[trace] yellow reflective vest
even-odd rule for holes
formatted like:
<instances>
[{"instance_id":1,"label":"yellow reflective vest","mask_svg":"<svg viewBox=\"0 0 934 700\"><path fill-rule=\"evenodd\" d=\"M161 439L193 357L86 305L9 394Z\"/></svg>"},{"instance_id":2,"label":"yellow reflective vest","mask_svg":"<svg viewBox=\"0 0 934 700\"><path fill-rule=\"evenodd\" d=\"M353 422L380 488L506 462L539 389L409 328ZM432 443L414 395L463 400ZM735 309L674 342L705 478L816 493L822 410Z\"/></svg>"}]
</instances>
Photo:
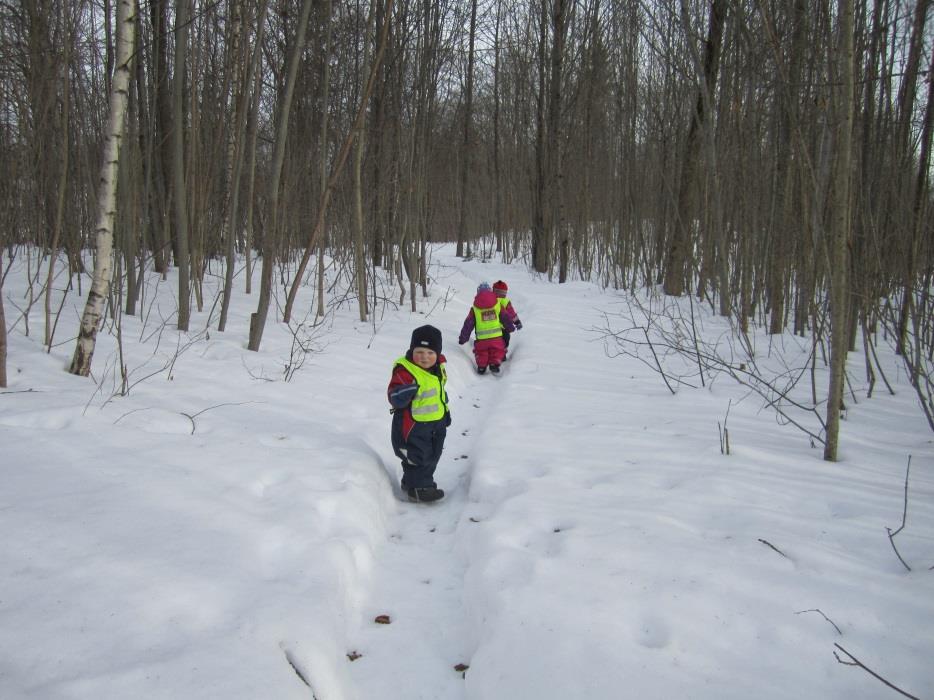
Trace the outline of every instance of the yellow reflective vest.
<instances>
[{"instance_id":1,"label":"yellow reflective vest","mask_svg":"<svg viewBox=\"0 0 934 700\"><path fill-rule=\"evenodd\" d=\"M445 393L446 373L445 363L439 363L440 376L425 370L403 356L396 360L396 364L404 366L412 375L418 384L418 391L410 406L411 415L415 421L421 422L437 421L443 419L446 413L447 398Z\"/></svg>"},{"instance_id":2,"label":"yellow reflective vest","mask_svg":"<svg viewBox=\"0 0 934 700\"><path fill-rule=\"evenodd\" d=\"M500 307L498 303L494 306L486 309L481 309L475 306L473 308L475 319L475 332L477 340L482 340L494 338L502 336L502 328L499 316L500 312Z\"/></svg>"}]
</instances>

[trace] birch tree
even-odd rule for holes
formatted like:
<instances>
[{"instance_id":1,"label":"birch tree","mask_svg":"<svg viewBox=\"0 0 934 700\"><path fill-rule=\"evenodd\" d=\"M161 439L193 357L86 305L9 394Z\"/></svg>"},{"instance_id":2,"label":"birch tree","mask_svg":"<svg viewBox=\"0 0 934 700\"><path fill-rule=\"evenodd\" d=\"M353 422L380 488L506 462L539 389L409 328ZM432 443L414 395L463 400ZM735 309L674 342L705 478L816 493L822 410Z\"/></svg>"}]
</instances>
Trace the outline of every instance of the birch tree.
<instances>
[{"instance_id":1,"label":"birch tree","mask_svg":"<svg viewBox=\"0 0 934 700\"><path fill-rule=\"evenodd\" d=\"M116 64L111 87L109 117L99 184L98 219L96 230L96 255L92 283L82 317L76 346L69 372L76 375L89 376L99 325L103 316L113 274L112 250L113 246L113 229L116 207L116 193L118 160L126 128L126 117L130 79L130 63L133 57L135 38L135 18L137 10L136 0L119 0L117 4L116 51Z\"/></svg>"}]
</instances>

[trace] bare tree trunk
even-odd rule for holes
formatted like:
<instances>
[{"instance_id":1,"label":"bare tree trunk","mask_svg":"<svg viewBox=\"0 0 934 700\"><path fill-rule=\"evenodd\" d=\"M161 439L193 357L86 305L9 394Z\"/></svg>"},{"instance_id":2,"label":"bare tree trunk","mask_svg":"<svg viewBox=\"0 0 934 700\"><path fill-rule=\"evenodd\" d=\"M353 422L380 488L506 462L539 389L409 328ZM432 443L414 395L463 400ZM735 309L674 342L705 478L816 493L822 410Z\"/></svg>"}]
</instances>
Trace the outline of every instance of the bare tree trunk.
<instances>
[{"instance_id":1,"label":"bare tree trunk","mask_svg":"<svg viewBox=\"0 0 934 700\"><path fill-rule=\"evenodd\" d=\"M788 84L779 94L780 107L776 182L776 215L771 228L772 249L769 258L768 288L770 317L769 334L780 334L785 327L787 282L786 277L790 267L790 253L795 221L794 200L795 164L799 161L795 157L794 130L798 128L798 102L802 90L798 87L800 68L806 41L805 26L807 8L804 0L795 0L793 5L792 36L787 75L780 76Z\"/></svg>"},{"instance_id":2,"label":"bare tree trunk","mask_svg":"<svg viewBox=\"0 0 934 700\"><path fill-rule=\"evenodd\" d=\"M167 210L171 187L171 178L168 171L172 158L171 140L168 135L172 127L172 111L168 80L168 40L169 34L167 18L168 0L151 0L150 12L153 34L153 41L156 99L156 132L154 160L155 170L154 181L162 195L159 201L159 219L156 230L158 235L154 243L154 263L156 271L165 274L175 250L176 238L172 229L172 217Z\"/></svg>"},{"instance_id":3,"label":"bare tree trunk","mask_svg":"<svg viewBox=\"0 0 934 700\"><path fill-rule=\"evenodd\" d=\"M249 78L244 79L244 75L250 75L244 69L240 56L240 46L242 17L241 12L242 0L231 0L231 40L230 56L232 77L230 87L232 94L228 104L233 107L227 142L227 159L225 177L227 204L224 208L221 232L221 240L226 249L226 262L222 303L218 326L219 333L225 331L231 299L236 255L236 233L233 229L237 226L241 167L243 155L243 136L245 131Z\"/></svg>"},{"instance_id":4,"label":"bare tree trunk","mask_svg":"<svg viewBox=\"0 0 934 700\"><path fill-rule=\"evenodd\" d=\"M693 215L691 208L691 195L696 183L696 171L699 152L700 139L705 121L708 117L708 105L712 104L716 88L727 7L726 0L711 0L708 32L704 50L703 73L698 77L700 82L695 108L692 115L684 148L684 157L680 175L674 236L668 248L664 274L664 292L672 296L679 296L684 292L685 269L691 254ZM690 28L685 0L681 0L683 23L686 32Z\"/></svg>"},{"instance_id":5,"label":"bare tree trunk","mask_svg":"<svg viewBox=\"0 0 934 700\"><path fill-rule=\"evenodd\" d=\"M332 16L333 8L331 0L324 0L324 37L321 81L320 86L321 124L318 136L319 141L318 151L321 155L319 176L320 182L318 196L321 202L327 184L328 162L326 157L327 149L329 121L329 114L328 110L331 78L330 63L332 28ZM319 319L325 315L325 271L324 258L327 236L322 236L318 244L317 277L317 305L316 314Z\"/></svg>"},{"instance_id":6,"label":"bare tree trunk","mask_svg":"<svg viewBox=\"0 0 934 700\"><path fill-rule=\"evenodd\" d=\"M313 229L292 283L283 313L283 320L287 323L290 319L296 296L312 253L319 238L323 233L326 215L330 200L353 144L355 131L360 128L366 113L366 107L373 90L385 49L388 36L393 0L386 0L385 9L386 20L382 28L378 48L371 66L368 80L361 97L356 117L335 160L330 177L322 194L317 220Z\"/></svg>"},{"instance_id":7,"label":"bare tree trunk","mask_svg":"<svg viewBox=\"0 0 934 700\"><path fill-rule=\"evenodd\" d=\"M68 182L69 157L70 153L69 142L70 91L69 80L69 61L71 38L66 34L65 50L62 68L63 77L62 82L63 104L59 128L63 141L61 171L59 183L53 232L50 250L45 296L45 344L50 352L52 340L51 300L54 276L54 268L60 243L66 200L66 190Z\"/></svg>"},{"instance_id":8,"label":"bare tree trunk","mask_svg":"<svg viewBox=\"0 0 934 700\"><path fill-rule=\"evenodd\" d=\"M916 356L913 363L912 384L917 387L919 370L922 364L918 352L913 350L907 342L908 336L907 326L910 318L918 316L918 307L915 292L915 281L918 274L917 262L921 254L922 238L928 221L926 215L929 210L929 198L928 175L930 167L931 139L934 126L934 61L932 57L928 81L928 97L922 129L918 167L915 180L914 195L912 210L912 232L908 244L908 256L904 264L903 297L898 330L898 344L904 357ZM926 295L928 287L922 287ZM918 324L916 319L915 324L916 331Z\"/></svg>"},{"instance_id":9,"label":"bare tree trunk","mask_svg":"<svg viewBox=\"0 0 934 700\"><path fill-rule=\"evenodd\" d=\"M562 118L563 106L563 89L565 50L569 9L566 0L553 0L552 17L552 45L547 124L547 144L546 148L548 168L547 174L549 206L552 210L550 237L557 242L559 259L559 283L564 283L567 279L569 267L570 243L564 204L564 153L565 131Z\"/></svg>"},{"instance_id":10,"label":"bare tree trunk","mask_svg":"<svg viewBox=\"0 0 934 700\"><path fill-rule=\"evenodd\" d=\"M247 124L247 141L248 164L247 183L247 200L245 216L245 239L244 243L245 263L245 294L252 294L253 256L253 246L255 241L254 228L256 171L256 162L258 135L258 115L261 97L262 81L261 61L257 60L255 65L253 97ZM260 53L258 40L256 51Z\"/></svg>"},{"instance_id":11,"label":"bare tree trunk","mask_svg":"<svg viewBox=\"0 0 934 700\"><path fill-rule=\"evenodd\" d=\"M224 218L222 237L226 244L226 258L225 281L221 312L218 327L219 332L225 331L233 289L234 270L241 217L239 216L241 181L247 149L246 145L248 126L255 97L249 86L254 83L253 76L259 69L262 56L261 48L269 0L263 0L257 16L257 32L251 58L247 61L246 57L250 53L239 50L244 20L242 12L244 0L233 0L232 54L234 63L232 83L234 94L231 104L235 107L231 121L232 127L227 146L228 168L227 172L228 202L223 214ZM252 252L249 239L244 249L247 266L246 292L250 293L250 262ZM252 215L252 193L253 173L251 169L248 207L250 219ZM255 144L250 165L255 165ZM257 81L253 91L260 90Z\"/></svg>"},{"instance_id":12,"label":"bare tree trunk","mask_svg":"<svg viewBox=\"0 0 934 700\"><path fill-rule=\"evenodd\" d=\"M502 17L502 2L497 2L496 9L496 19L494 41L493 101L493 131L492 138L493 160L494 226L493 232L496 239L496 251L503 254L503 262L508 263L510 259L508 252L508 247L503 246L503 213L502 196L501 149L500 124L501 104L500 88L501 78L500 37Z\"/></svg>"},{"instance_id":13,"label":"bare tree trunk","mask_svg":"<svg viewBox=\"0 0 934 700\"><path fill-rule=\"evenodd\" d=\"M912 151L909 142L910 127L913 120L917 78L923 44L926 19L931 0L918 0L915 11L908 61L902 81L899 96L899 121L897 129L896 142L897 154L900 164L907 167L911 160ZM901 355L907 352L905 345L910 313L911 277L913 270L908 269L906 273L901 311L899 320L896 352ZM913 233L908 235L907 249L908 267L914 267L912 258L914 248ZM913 219L909 226L914 224ZM922 163L922 168L927 166Z\"/></svg>"},{"instance_id":14,"label":"bare tree trunk","mask_svg":"<svg viewBox=\"0 0 934 700\"><path fill-rule=\"evenodd\" d=\"M838 0L839 66L835 73L838 77L837 99L836 160L831 252L831 263L829 271L831 308L830 379L828 395L824 460L836 462L837 454L841 406L843 398L847 355L849 344L847 317L849 306L848 299L849 241L851 222L850 198L855 97L854 36L854 0Z\"/></svg>"},{"instance_id":15,"label":"bare tree trunk","mask_svg":"<svg viewBox=\"0 0 934 700\"><path fill-rule=\"evenodd\" d=\"M538 85L535 115L536 124L535 159L535 174L533 198L532 235L532 257L533 269L541 274L551 269L550 232L550 218L547 213L546 123L545 114L547 80L546 73L547 7L547 0L541 0L540 7L538 57Z\"/></svg>"},{"instance_id":16,"label":"bare tree trunk","mask_svg":"<svg viewBox=\"0 0 934 700\"><path fill-rule=\"evenodd\" d=\"M187 113L184 90L188 49L189 23L189 0L178 0L176 11L175 50L175 63L173 77L172 171L172 196L177 244L178 292L178 331L188 331L190 320L190 284L191 268L189 239L188 200L185 181L185 167L184 148L186 117Z\"/></svg>"},{"instance_id":17,"label":"bare tree trunk","mask_svg":"<svg viewBox=\"0 0 934 700\"><path fill-rule=\"evenodd\" d=\"M353 243L354 277L358 301L359 321L365 322L368 314L367 303L365 238L364 234L362 164L365 145L364 119L359 119L355 125L355 148L353 164ZM370 54L369 25L364 36L364 56L360 68L359 80L363 85L363 73L367 68ZM378 0L371 0L370 16L375 18ZM390 18L383 16L382 21L388 23ZM379 33L379 26L375 29Z\"/></svg>"},{"instance_id":18,"label":"bare tree trunk","mask_svg":"<svg viewBox=\"0 0 934 700\"><path fill-rule=\"evenodd\" d=\"M304 0L301 14L296 32L295 45L290 55L284 92L280 101L275 146L270 183L269 201L270 225L265 232L264 237L260 295L257 310L251 318L248 349L258 352L260 345L270 305L273 266L276 264L279 221L278 207L281 176L285 153L292 99L299 65L305 44L305 36L313 0ZM296 282L300 281L304 271L300 271L296 278Z\"/></svg>"},{"instance_id":19,"label":"bare tree trunk","mask_svg":"<svg viewBox=\"0 0 934 700\"><path fill-rule=\"evenodd\" d=\"M134 53L136 0L119 0L117 4L117 53L116 66L111 89L110 110L104 160L101 170L96 238L97 253L92 282L82 318L74 355L68 372L81 376L89 376L99 323L103 315L109 292L113 270L112 265L113 230L116 202L117 168L120 150L125 133L128 91L130 80L130 62Z\"/></svg>"},{"instance_id":20,"label":"bare tree trunk","mask_svg":"<svg viewBox=\"0 0 934 700\"><path fill-rule=\"evenodd\" d=\"M0 251L0 388L7 388L7 360L8 346L3 297L3 292L2 283L4 278L3 269L3 253Z\"/></svg>"},{"instance_id":21,"label":"bare tree trunk","mask_svg":"<svg viewBox=\"0 0 934 700\"><path fill-rule=\"evenodd\" d=\"M474 55L476 31L477 0L470 0L470 19L468 43L468 54L462 148L461 159L459 213L456 248L457 257L470 256L470 247L467 237L467 214L469 205L468 198L468 185L470 173L471 153L471 134L473 115L474 72Z\"/></svg>"}]
</instances>

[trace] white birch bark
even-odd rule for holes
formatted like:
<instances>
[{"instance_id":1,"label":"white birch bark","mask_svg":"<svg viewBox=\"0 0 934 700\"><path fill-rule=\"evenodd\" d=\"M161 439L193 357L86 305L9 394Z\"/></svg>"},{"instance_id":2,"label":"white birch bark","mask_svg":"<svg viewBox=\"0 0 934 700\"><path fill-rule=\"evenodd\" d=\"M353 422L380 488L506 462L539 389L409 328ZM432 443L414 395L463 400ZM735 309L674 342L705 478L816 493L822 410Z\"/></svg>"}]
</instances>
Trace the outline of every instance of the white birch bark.
<instances>
[{"instance_id":1,"label":"white birch bark","mask_svg":"<svg viewBox=\"0 0 934 700\"><path fill-rule=\"evenodd\" d=\"M115 215L118 159L125 133L130 69L135 40L135 17L137 10L137 0L117 0L117 58L111 89L110 110L100 182L98 207L99 211L96 233L96 257L92 283L81 322L76 346L69 373L88 377L96 341L96 337L109 293L113 272L113 230Z\"/></svg>"}]
</instances>

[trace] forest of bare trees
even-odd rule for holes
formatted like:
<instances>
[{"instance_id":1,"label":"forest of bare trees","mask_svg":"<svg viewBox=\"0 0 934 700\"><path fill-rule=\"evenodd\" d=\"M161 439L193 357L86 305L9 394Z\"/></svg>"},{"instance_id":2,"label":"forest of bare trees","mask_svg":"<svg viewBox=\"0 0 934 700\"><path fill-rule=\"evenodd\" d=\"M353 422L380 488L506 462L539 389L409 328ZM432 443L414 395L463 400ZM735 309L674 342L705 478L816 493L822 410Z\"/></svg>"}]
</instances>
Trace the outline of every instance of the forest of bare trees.
<instances>
[{"instance_id":1,"label":"forest of bare trees","mask_svg":"<svg viewBox=\"0 0 934 700\"><path fill-rule=\"evenodd\" d=\"M27 245L47 253L35 275L37 300L64 258L75 286L99 243L101 170L119 61L118 5L128 4L134 38L111 238L115 303L133 315L144 277L178 267L179 329L187 329L190 308L203 307L202 279L223 269L226 311L236 265L263 266L249 347L259 348L273 284L294 300L294 285L309 283L327 252L353 281L362 320L371 311L375 267L394 271L402 300L427 287L425 252L430 241L457 241L459 255L497 254L561 281L580 278L621 289L659 285L668 295L692 294L745 330L752 324L803 334L814 330L838 355L883 331L896 340L916 383L930 422L934 257L929 179L934 102L930 0L677 0L545 0L523 4L493 0L266 0L103 2L80 0L0 0L0 239L11 256Z\"/></svg>"}]
</instances>

